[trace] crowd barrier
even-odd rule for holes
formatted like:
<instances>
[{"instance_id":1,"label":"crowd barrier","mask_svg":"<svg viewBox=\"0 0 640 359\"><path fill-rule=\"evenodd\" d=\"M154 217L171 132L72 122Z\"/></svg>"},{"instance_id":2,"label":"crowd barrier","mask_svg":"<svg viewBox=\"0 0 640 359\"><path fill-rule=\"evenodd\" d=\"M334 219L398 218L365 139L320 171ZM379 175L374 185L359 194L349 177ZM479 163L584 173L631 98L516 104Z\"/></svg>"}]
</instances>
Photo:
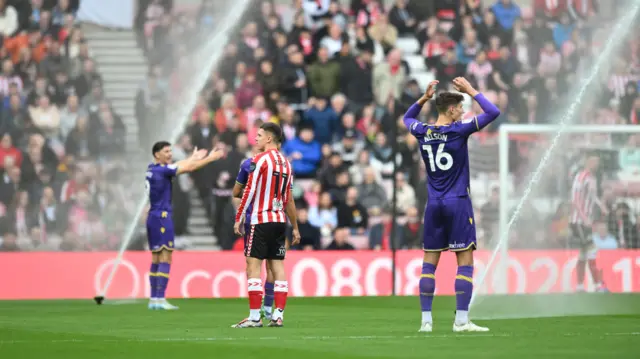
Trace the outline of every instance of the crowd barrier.
<instances>
[{"instance_id":1,"label":"crowd barrier","mask_svg":"<svg viewBox=\"0 0 640 359\"><path fill-rule=\"evenodd\" d=\"M116 257L115 252L79 253L26 252L22 253L0 253L0 273L4 273L0 285L0 299L88 299L93 297L105 283ZM289 293L293 296L383 296L392 294L392 260L390 251L292 251L287 254L286 266L289 277ZM244 258L240 252L175 252L168 291L168 297L246 297L246 278L244 272ZM513 251L509 252L508 290L509 294L571 292L575 286L575 263L578 252L559 250ZM613 292L640 292L640 250L600 251L598 259L607 286ZM148 277L150 254L142 252L127 252L107 293L107 298L143 298L149 295ZM401 295L417 295L422 261L422 251L397 251L396 264L396 294ZM437 294L454 295L453 281L456 271L455 256L445 252L437 272ZM491 275L497 267L493 270L478 291L493 294L502 287L504 275ZM491 253L486 251L476 251L476 278L483 272Z\"/></svg>"}]
</instances>

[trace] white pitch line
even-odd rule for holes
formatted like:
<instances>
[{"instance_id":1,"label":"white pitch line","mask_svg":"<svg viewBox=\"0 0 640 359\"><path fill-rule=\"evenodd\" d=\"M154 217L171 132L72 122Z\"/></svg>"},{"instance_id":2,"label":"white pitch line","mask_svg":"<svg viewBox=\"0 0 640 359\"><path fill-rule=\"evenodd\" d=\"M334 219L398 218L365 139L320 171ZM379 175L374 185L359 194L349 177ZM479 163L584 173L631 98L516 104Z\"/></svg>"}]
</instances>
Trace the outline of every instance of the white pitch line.
<instances>
[{"instance_id":1,"label":"white pitch line","mask_svg":"<svg viewBox=\"0 0 640 359\"><path fill-rule=\"evenodd\" d=\"M512 337L526 337L530 335L518 335L511 333L469 333L465 334L435 334L413 335L398 335L344 336L312 336L290 337L222 337L192 338L160 338L154 339L148 338L144 338L92 339L27 340L0 340L0 345L8 344L34 344L38 343L42 344L53 343L94 343L98 342L107 343L147 343L170 342L205 342L228 341L262 341L266 340L281 341L311 341L334 340L374 340L397 339L432 339L455 338L489 338ZM624 336L640 336L640 332L621 332L619 333L595 333L591 334L579 333L565 333L560 335L566 337L599 337Z\"/></svg>"}]
</instances>

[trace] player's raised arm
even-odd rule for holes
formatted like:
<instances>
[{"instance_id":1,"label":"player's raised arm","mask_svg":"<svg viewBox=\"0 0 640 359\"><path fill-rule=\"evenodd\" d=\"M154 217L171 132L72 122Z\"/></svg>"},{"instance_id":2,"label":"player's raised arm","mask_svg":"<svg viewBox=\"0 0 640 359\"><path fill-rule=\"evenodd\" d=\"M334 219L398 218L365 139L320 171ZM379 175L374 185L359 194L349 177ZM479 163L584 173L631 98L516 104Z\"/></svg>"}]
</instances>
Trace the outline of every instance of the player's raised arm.
<instances>
[{"instance_id":1,"label":"player's raised arm","mask_svg":"<svg viewBox=\"0 0 640 359\"><path fill-rule=\"evenodd\" d=\"M428 87L423 96L414 104L408 109L403 118L403 121L408 130L415 136L418 135L423 135L426 131L426 127L422 125L422 123L416 119L419 115L425 103L431 99L435 93L436 87L439 82L436 80L429 83Z\"/></svg>"},{"instance_id":2,"label":"player's raised arm","mask_svg":"<svg viewBox=\"0 0 640 359\"><path fill-rule=\"evenodd\" d=\"M205 166L210 163L215 161L221 158L224 154L223 148L216 148L210 151L207 156L206 150L198 150L195 148L193 153L190 157L184 160L178 162L173 165L176 167L176 174L178 175L184 173L192 172L197 170Z\"/></svg>"},{"instance_id":3,"label":"player's raised arm","mask_svg":"<svg viewBox=\"0 0 640 359\"><path fill-rule=\"evenodd\" d=\"M475 118L476 124L476 130L480 130L496 119L497 119L501 111L482 94L474 88L471 85L464 77L458 77L453 80L454 86L457 91L470 95L480 106L484 112Z\"/></svg>"}]
</instances>

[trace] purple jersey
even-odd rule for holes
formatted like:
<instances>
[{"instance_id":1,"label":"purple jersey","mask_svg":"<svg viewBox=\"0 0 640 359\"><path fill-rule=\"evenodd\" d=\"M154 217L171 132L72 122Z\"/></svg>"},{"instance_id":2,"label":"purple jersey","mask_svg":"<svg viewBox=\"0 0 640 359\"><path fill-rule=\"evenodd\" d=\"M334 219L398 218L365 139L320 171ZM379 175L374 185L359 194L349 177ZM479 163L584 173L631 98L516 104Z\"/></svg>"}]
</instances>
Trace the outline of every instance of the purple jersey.
<instances>
[{"instance_id":1,"label":"purple jersey","mask_svg":"<svg viewBox=\"0 0 640 359\"><path fill-rule=\"evenodd\" d=\"M160 215L164 212L171 213L172 185L172 180L177 174L177 165L164 165L151 163L147 168L145 185L148 195L150 203L150 208L149 213L152 214Z\"/></svg>"},{"instance_id":2,"label":"purple jersey","mask_svg":"<svg viewBox=\"0 0 640 359\"><path fill-rule=\"evenodd\" d=\"M248 158L242 162L239 172L236 179L236 183L241 184L239 185L245 186L247 182L250 171L251 161L252 163L252 158ZM250 223L250 218L252 211L252 202L246 207L246 219L245 223Z\"/></svg>"},{"instance_id":3,"label":"purple jersey","mask_svg":"<svg viewBox=\"0 0 640 359\"><path fill-rule=\"evenodd\" d=\"M437 199L468 196L469 192L470 179L467 140L470 134L478 130L477 120L474 118L471 122L455 122L448 126L434 126L416 122L410 127L410 131L419 141L421 154L426 166L428 177L428 192L429 198Z\"/></svg>"},{"instance_id":4,"label":"purple jersey","mask_svg":"<svg viewBox=\"0 0 640 359\"><path fill-rule=\"evenodd\" d=\"M405 115L403 120L412 135L416 137L420 144L420 150L425 163L428 176L428 188L429 200L425 209L424 224L423 247L425 251L436 252L449 250L458 251L463 251L476 248L476 237L472 203L469 197L469 188L470 182L467 140L471 134L481 129L497 118L500 113L499 109L488 101L483 95L479 94L474 97L485 113L468 121L454 122L447 126L437 126L424 124L415 119L419 114L422 108L419 104L412 105Z\"/></svg>"}]
</instances>

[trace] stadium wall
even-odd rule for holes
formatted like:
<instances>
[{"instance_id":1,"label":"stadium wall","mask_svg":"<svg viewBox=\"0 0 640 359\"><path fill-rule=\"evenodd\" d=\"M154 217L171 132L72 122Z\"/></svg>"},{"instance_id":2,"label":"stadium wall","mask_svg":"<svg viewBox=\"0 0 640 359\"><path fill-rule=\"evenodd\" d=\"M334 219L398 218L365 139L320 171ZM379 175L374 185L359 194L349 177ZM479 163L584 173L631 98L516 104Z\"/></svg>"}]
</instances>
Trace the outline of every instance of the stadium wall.
<instances>
[{"instance_id":1,"label":"stadium wall","mask_svg":"<svg viewBox=\"0 0 640 359\"><path fill-rule=\"evenodd\" d=\"M0 253L0 273L4 274L0 286L0 299L91 299L104 284L116 256L116 252L63 253L31 252L27 253ZM294 296L371 296L391 294L391 251L320 251L316 252L290 252L286 262L290 285L290 294ZM179 252L174 258L168 297L246 297L246 281L244 271L244 258L236 252ZM572 292L576 252L562 250L510 251L508 289L510 294ZM602 269L607 286L613 292L640 292L640 250L600 251L598 261ZM128 251L107 294L108 298L126 299L147 297L149 292L148 279L149 253ZM401 295L416 295L422 260L422 251L397 251L397 292ZM454 295L453 280L456 269L454 256L445 254L438 270L438 294ZM476 271L481 273L490 253L486 251L477 251ZM481 292L490 293L497 285L489 278Z\"/></svg>"}]
</instances>

